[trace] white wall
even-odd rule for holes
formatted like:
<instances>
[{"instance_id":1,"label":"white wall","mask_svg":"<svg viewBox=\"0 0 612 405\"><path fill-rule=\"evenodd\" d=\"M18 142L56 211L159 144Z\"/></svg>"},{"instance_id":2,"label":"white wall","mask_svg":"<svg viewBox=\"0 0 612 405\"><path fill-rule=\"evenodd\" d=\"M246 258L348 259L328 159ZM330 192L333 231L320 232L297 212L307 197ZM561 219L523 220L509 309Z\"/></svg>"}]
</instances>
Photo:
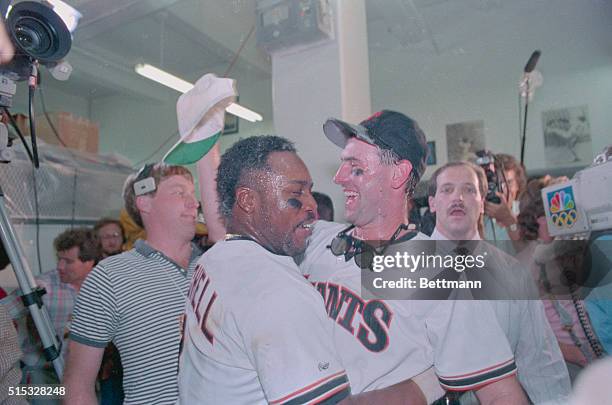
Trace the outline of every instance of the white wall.
<instances>
[{"instance_id":1,"label":"white wall","mask_svg":"<svg viewBox=\"0 0 612 405\"><path fill-rule=\"evenodd\" d=\"M515 18L484 24L481 36L464 37L461 26L469 26L470 21L453 21L446 15L452 25L448 32L441 32L437 38L440 54L436 53L426 41L415 48L383 47L371 49L370 62L373 110L387 108L399 110L413 117L421 124L429 140L436 141L438 164L447 162L446 137L446 124L483 119L487 147L496 152L506 152L518 157L520 153L518 119L518 83L525 63L534 49L542 49L542 56L537 67L544 77L544 85L539 88L529 108L526 155L527 169L546 169L541 113L546 110L584 105L588 106L594 155L612 141L612 116L609 112L612 104L612 62L610 20L612 8L606 2L565 0L553 3L558 7L552 8L552 2L532 2L522 7L517 5ZM452 37L462 38L462 42L452 43ZM511 9L511 2L502 5Z\"/></svg>"}]
</instances>

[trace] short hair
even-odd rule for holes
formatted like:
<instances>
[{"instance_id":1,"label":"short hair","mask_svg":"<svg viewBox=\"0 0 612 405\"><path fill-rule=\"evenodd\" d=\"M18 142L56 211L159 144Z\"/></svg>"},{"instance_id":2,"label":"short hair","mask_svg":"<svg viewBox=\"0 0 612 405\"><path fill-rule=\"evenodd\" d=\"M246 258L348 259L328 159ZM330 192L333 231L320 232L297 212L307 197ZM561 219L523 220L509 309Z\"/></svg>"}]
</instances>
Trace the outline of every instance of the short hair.
<instances>
[{"instance_id":1,"label":"short hair","mask_svg":"<svg viewBox=\"0 0 612 405\"><path fill-rule=\"evenodd\" d=\"M471 162L465 161L457 161L448 163L436 169L429 180L428 187L428 195L432 197L436 196L437 188L437 181L439 176L446 170L453 167L466 167L472 170L476 175L479 183L478 188L482 198L486 197L488 189L488 184L485 172L481 167Z\"/></svg>"},{"instance_id":2,"label":"short hair","mask_svg":"<svg viewBox=\"0 0 612 405\"><path fill-rule=\"evenodd\" d=\"M495 157L500 163L501 168L506 171L510 170L515 172L516 176L516 180L518 184L519 189L518 196L520 196L525 190L527 183L527 179L524 167L520 163L514 156L508 154L500 153L495 155Z\"/></svg>"},{"instance_id":3,"label":"short hair","mask_svg":"<svg viewBox=\"0 0 612 405\"><path fill-rule=\"evenodd\" d=\"M139 171L128 176L124 185L123 191L123 195L126 211L134 222L140 227L144 227L140 213L136 205L136 197L134 188L134 184L138 181L151 177L155 180L156 189L148 194L154 195L161 181L171 176L180 175L193 182L193 177L190 171L186 168L182 166L171 165L167 165L162 162L159 163L149 163L142 167Z\"/></svg>"},{"instance_id":4,"label":"short hair","mask_svg":"<svg viewBox=\"0 0 612 405\"><path fill-rule=\"evenodd\" d=\"M406 185L405 192L408 196L412 195L425 169L426 165L427 152L420 158L416 159L408 159L412 165L412 169ZM377 147L380 165L391 166L399 163L401 159L397 153L391 149L382 148L377 145L373 145Z\"/></svg>"},{"instance_id":5,"label":"short hair","mask_svg":"<svg viewBox=\"0 0 612 405\"><path fill-rule=\"evenodd\" d=\"M317 204L317 211L320 218L326 220L333 221L334 215L334 210L333 203L330 197L326 194L318 192L312 192L312 195L315 200ZM328 214L329 212L329 217L326 217L324 214L326 210Z\"/></svg>"},{"instance_id":6,"label":"short hair","mask_svg":"<svg viewBox=\"0 0 612 405\"><path fill-rule=\"evenodd\" d=\"M527 185L525 191L521 196L519 202L520 212L517 218L518 225L521 238L525 240L538 240L539 231L539 226L537 219L545 215L544 205L541 194L542 189L557 181L549 176L544 177L531 180Z\"/></svg>"},{"instance_id":7,"label":"short hair","mask_svg":"<svg viewBox=\"0 0 612 405\"><path fill-rule=\"evenodd\" d=\"M475 173L478 180L478 188L482 199L484 200L487 194L488 188L488 183L485 171L480 166L468 161L456 161L454 162L450 162L442 166L435 170L430 179L428 185L428 195L431 197L435 197L437 190L437 181L439 176L447 169L454 167L466 167L470 169ZM480 214L478 221L478 232L483 239L485 234L484 223L484 214Z\"/></svg>"},{"instance_id":8,"label":"short hair","mask_svg":"<svg viewBox=\"0 0 612 405\"><path fill-rule=\"evenodd\" d=\"M255 136L239 140L226 151L221 158L217 176L217 190L219 198L220 214L228 224L231 220L236 198L235 191L240 186L254 186L254 179L248 176L255 171L271 171L268 161L269 155L274 152L288 152L297 153L294 144L285 138L271 135Z\"/></svg>"},{"instance_id":9,"label":"short hair","mask_svg":"<svg viewBox=\"0 0 612 405\"><path fill-rule=\"evenodd\" d=\"M94 232L92 229L81 227L83 228L75 228L66 230L58 235L54 240L54 248L56 253L69 250L75 247L79 247L79 254L78 256L81 261L88 261L93 260L96 265L102 256L101 250Z\"/></svg>"}]
</instances>

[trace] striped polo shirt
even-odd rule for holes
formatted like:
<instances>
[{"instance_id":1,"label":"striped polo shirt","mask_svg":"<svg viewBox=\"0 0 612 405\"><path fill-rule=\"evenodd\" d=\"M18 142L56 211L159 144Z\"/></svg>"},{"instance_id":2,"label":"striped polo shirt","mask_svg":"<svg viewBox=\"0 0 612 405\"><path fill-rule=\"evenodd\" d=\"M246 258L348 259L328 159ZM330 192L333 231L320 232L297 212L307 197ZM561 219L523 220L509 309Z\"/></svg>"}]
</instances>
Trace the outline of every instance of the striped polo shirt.
<instances>
[{"instance_id":1,"label":"striped polo shirt","mask_svg":"<svg viewBox=\"0 0 612 405\"><path fill-rule=\"evenodd\" d=\"M160 252L140 239L132 250L103 260L94 268L82 286L74 309L70 335L70 339L85 345L102 348L111 340L119 350L124 370L125 403L169 404L174 403L178 395L177 381L178 359L181 336L180 319L184 311L185 301L190 279L201 252L194 244L189 269L184 269Z\"/></svg>"}]
</instances>

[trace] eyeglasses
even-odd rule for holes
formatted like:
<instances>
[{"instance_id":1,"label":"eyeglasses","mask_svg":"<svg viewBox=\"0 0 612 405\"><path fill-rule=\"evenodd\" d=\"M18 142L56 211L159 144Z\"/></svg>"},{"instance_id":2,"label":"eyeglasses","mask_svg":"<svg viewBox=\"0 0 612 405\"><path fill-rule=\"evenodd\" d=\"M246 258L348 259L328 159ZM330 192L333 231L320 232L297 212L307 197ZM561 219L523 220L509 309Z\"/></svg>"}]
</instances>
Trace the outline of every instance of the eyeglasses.
<instances>
[{"instance_id":1,"label":"eyeglasses","mask_svg":"<svg viewBox=\"0 0 612 405\"><path fill-rule=\"evenodd\" d=\"M368 269L372 270L372 264L375 256L382 255L388 246L396 242L400 233L404 230L412 229L414 231L404 237L409 240L417 234L414 230L414 225L401 224L393 234L390 240L380 246L373 246L360 239L355 238L348 234L356 225L352 225L338 233L338 235L332 240L331 244L327 246L335 256L339 256L344 255L346 262L352 257L359 268L363 270Z\"/></svg>"}]
</instances>

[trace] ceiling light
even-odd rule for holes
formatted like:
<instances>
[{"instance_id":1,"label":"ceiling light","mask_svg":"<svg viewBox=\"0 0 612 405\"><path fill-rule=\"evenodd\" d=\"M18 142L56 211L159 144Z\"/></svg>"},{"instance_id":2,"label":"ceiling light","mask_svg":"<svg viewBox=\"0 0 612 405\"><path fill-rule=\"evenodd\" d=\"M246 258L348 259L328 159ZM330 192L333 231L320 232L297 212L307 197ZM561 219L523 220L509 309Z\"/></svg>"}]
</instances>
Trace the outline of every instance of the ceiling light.
<instances>
[{"instance_id":1,"label":"ceiling light","mask_svg":"<svg viewBox=\"0 0 612 405\"><path fill-rule=\"evenodd\" d=\"M148 64L137 64L135 67L135 71L139 74L149 79L171 88L179 92L184 93L192 89L194 85L184 80L165 71ZM263 117L259 114L251 110L236 103L231 103L226 109L226 111L241 118L251 122L262 121Z\"/></svg>"}]
</instances>

